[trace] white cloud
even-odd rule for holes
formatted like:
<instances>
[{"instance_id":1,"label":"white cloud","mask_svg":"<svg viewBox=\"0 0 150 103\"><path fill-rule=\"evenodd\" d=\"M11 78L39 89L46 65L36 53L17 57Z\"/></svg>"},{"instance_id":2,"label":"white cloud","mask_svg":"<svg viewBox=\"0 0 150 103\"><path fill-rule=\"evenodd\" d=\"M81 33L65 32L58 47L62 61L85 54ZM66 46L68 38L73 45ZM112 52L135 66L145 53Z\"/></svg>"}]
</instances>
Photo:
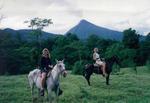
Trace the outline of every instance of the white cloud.
<instances>
[{"instance_id":1,"label":"white cloud","mask_svg":"<svg viewBox=\"0 0 150 103\"><path fill-rule=\"evenodd\" d=\"M81 19L85 19L97 25L121 31L130 27L136 29L140 34L150 32L150 19L149 21L150 15L150 6L149 8L150 1L148 0L1 0L3 5L3 9L0 11L7 17L1 22L1 27L8 27L18 29L27 28L27 26L23 22L32 18L36 17L51 18L54 23L44 30L55 33L64 33L79 22Z\"/></svg>"}]
</instances>

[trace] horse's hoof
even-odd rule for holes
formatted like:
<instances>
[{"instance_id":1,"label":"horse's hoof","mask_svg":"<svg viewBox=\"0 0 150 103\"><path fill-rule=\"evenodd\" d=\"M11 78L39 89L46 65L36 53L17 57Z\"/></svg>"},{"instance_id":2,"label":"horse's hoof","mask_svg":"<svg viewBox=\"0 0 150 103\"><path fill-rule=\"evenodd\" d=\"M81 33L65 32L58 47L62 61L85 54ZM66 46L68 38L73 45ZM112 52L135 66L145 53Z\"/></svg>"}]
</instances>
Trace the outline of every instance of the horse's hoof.
<instances>
[{"instance_id":1,"label":"horse's hoof","mask_svg":"<svg viewBox=\"0 0 150 103\"><path fill-rule=\"evenodd\" d=\"M108 83L106 83L106 85L111 85Z\"/></svg>"},{"instance_id":2,"label":"horse's hoof","mask_svg":"<svg viewBox=\"0 0 150 103\"><path fill-rule=\"evenodd\" d=\"M90 86L91 86L91 84L87 84Z\"/></svg>"},{"instance_id":3,"label":"horse's hoof","mask_svg":"<svg viewBox=\"0 0 150 103\"><path fill-rule=\"evenodd\" d=\"M58 95L58 96L62 95L63 92L60 88Z\"/></svg>"}]
</instances>

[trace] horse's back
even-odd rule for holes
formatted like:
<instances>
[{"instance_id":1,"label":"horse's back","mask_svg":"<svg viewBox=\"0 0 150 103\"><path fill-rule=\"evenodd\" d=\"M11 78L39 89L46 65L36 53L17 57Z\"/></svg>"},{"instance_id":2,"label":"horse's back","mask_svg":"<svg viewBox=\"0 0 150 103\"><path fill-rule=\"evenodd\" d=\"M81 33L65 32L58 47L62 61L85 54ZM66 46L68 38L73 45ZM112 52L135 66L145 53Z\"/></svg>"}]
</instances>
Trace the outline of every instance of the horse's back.
<instances>
[{"instance_id":1,"label":"horse's back","mask_svg":"<svg viewBox=\"0 0 150 103\"><path fill-rule=\"evenodd\" d=\"M30 71L28 76L32 76L33 74L33 76L39 74L41 71L39 69L35 69L31 71Z\"/></svg>"},{"instance_id":2,"label":"horse's back","mask_svg":"<svg viewBox=\"0 0 150 103\"><path fill-rule=\"evenodd\" d=\"M88 69L93 68L93 64L86 64L85 67L85 69Z\"/></svg>"},{"instance_id":3,"label":"horse's back","mask_svg":"<svg viewBox=\"0 0 150 103\"><path fill-rule=\"evenodd\" d=\"M87 74L91 74L93 71L94 65L92 64L89 64L85 65L85 71Z\"/></svg>"},{"instance_id":4,"label":"horse's back","mask_svg":"<svg viewBox=\"0 0 150 103\"><path fill-rule=\"evenodd\" d=\"M41 72L40 69L35 69L31 71L30 70L28 77L28 78L30 85L31 86L35 84L37 87L37 88L41 88L41 80L40 76Z\"/></svg>"},{"instance_id":5,"label":"horse's back","mask_svg":"<svg viewBox=\"0 0 150 103\"><path fill-rule=\"evenodd\" d=\"M28 75L29 82L30 81L32 80L33 82L35 79L41 72L39 69L35 69L31 71L30 71Z\"/></svg>"}]
</instances>

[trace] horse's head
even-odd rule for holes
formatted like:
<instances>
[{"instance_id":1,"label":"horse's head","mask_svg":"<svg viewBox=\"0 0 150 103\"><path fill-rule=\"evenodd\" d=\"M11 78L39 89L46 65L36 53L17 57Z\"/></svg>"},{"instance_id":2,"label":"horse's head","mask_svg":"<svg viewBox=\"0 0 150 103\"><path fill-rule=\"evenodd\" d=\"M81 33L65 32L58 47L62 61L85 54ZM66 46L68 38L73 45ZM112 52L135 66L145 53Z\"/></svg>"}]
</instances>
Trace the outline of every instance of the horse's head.
<instances>
[{"instance_id":1,"label":"horse's head","mask_svg":"<svg viewBox=\"0 0 150 103\"><path fill-rule=\"evenodd\" d=\"M65 78L67 74L67 72L65 68L64 60L60 61L56 60L57 65L56 63L56 65L60 72Z\"/></svg>"}]
</instances>

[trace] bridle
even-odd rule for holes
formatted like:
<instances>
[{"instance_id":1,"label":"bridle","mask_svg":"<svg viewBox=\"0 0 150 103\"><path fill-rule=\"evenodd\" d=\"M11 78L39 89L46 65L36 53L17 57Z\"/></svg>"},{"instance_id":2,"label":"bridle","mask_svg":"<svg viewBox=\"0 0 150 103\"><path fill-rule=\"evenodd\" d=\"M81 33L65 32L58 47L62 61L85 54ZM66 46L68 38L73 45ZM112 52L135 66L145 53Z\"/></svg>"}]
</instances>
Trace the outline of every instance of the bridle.
<instances>
[{"instance_id":1,"label":"bridle","mask_svg":"<svg viewBox=\"0 0 150 103\"><path fill-rule=\"evenodd\" d=\"M65 72L67 70L64 69L60 69L59 65L57 63L58 69L59 69L61 74Z\"/></svg>"},{"instance_id":2,"label":"bridle","mask_svg":"<svg viewBox=\"0 0 150 103\"><path fill-rule=\"evenodd\" d=\"M55 71L58 72L58 69L59 69L61 74L66 71L65 69L61 70L58 64L56 64L58 69L54 70ZM57 83L54 81L53 75L51 74L52 80L55 85ZM51 73L52 73L52 72Z\"/></svg>"}]
</instances>

